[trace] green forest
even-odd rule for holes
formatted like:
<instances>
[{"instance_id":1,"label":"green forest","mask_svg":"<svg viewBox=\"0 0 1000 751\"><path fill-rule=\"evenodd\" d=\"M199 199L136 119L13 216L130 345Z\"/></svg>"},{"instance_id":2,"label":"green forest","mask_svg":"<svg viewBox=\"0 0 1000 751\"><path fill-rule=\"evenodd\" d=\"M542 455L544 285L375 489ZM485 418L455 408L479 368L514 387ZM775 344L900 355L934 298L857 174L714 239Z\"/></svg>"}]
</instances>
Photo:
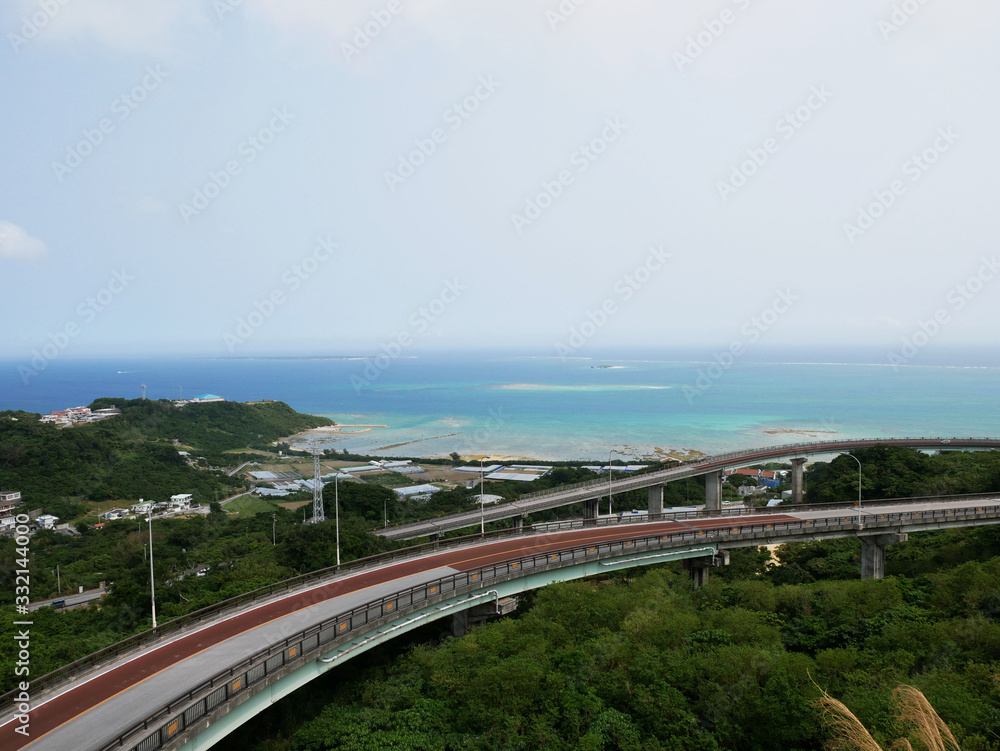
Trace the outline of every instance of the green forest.
<instances>
[{"instance_id":1,"label":"green forest","mask_svg":"<svg viewBox=\"0 0 1000 751\"><path fill-rule=\"evenodd\" d=\"M842 539L761 549L734 550L730 567L713 570L707 587L696 590L678 563L545 588L525 596L516 614L478 628L463 638L442 638L445 621L337 669L245 726L219 747L275 751L399 749L821 749L832 739L816 701L825 693L844 701L885 748L900 735L891 692L903 682L921 689L967 751L1000 751L1000 526L916 534L887 549L885 581L860 581L858 540ZM303 526L300 513L269 505L267 512L231 514L214 504L208 516L153 521L158 614L163 621L294 575L333 565L336 559L334 522ZM148 527L137 520L121 520L72 538L41 530L31 538L33 599L108 582L110 591L100 606L64 612L44 608L33 613L33 677L150 627ZM24 419L0 421L0 446L27 446L32 459L64 470L52 476L68 483L72 470L110 465L108 476L118 482L143 483L143 473L188 472L222 486L226 475L175 462L174 438L205 432L216 451L245 447L263 435L256 411L244 422L234 410L223 437L204 427L144 423L140 412L115 428L112 421L62 431ZM1000 452L925 454L881 447L856 453L862 463L863 498L1000 490ZM469 506L472 491L456 489L435 494L425 505L405 505L385 486L342 481L338 488L342 561L348 561L401 546L370 534L385 521L431 516ZM857 499L858 464L846 457L810 466L806 482L808 501L850 501ZM0 538L0 640L12 632L14 540ZM495 483L487 489L510 498L527 491L588 479L586 471L566 466L531 486ZM295 412L269 404L273 435L295 431ZM0 484L44 482L23 456ZM698 480L673 483L672 498L697 502ZM11 688L11 656L0 650L0 692ZM131 465L127 450L153 452L145 471ZM60 496L66 503L95 498L90 492ZM328 521L334 516L332 487L324 495Z\"/></svg>"},{"instance_id":2,"label":"green forest","mask_svg":"<svg viewBox=\"0 0 1000 751\"><path fill-rule=\"evenodd\" d=\"M167 400L126 400L103 398L91 403L92 410L117 405L123 414L98 422L65 428L39 422L36 414L10 411L0 412L0 487L20 490L29 509L39 508L62 518L74 518L87 510L80 502L143 498L164 501L169 492L192 492L195 502L206 503L230 494L243 485L241 480L189 465L179 453L175 441L210 463L221 464L234 461L220 452L252 446L267 446L278 439L309 428L331 424L328 419L298 413L282 402L188 404L180 409Z\"/></svg>"},{"instance_id":3,"label":"green forest","mask_svg":"<svg viewBox=\"0 0 1000 751\"><path fill-rule=\"evenodd\" d=\"M914 534L910 542L889 547L886 580L858 580L858 541L781 546L782 561L815 571L809 583L788 584L765 550L735 550L731 567L714 573L707 586L696 590L678 563L552 586L528 595L516 615L485 625L458 639L440 636L449 626L443 621L401 652L342 667L293 695L224 742L220 751L338 751L483 749L704 750L790 751L825 748L832 737L816 703L824 691L846 703L885 748L907 730L897 724L892 691L903 682L921 689L967 751L998 751L1000 742L1000 528ZM843 558L854 557L850 579L839 578Z\"/></svg>"}]
</instances>

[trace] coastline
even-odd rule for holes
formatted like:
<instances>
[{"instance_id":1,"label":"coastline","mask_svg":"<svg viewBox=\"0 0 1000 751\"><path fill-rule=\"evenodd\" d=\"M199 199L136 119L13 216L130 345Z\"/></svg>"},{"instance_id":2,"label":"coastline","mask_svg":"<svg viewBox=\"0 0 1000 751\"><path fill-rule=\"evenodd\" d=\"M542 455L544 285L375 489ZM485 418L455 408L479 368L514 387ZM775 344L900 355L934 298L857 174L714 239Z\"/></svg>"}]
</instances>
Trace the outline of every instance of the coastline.
<instances>
[{"instance_id":1,"label":"coastline","mask_svg":"<svg viewBox=\"0 0 1000 751\"><path fill-rule=\"evenodd\" d=\"M511 446L511 439L494 441L495 450L488 450L489 436L476 436L483 431L454 430L450 432L408 433L416 428L421 430L443 425L461 427L465 423L453 417L443 417L418 426L401 427L388 420L382 423L368 422L339 423L308 430L280 439L297 450L345 450L349 453L372 456L389 456L416 459L444 459L457 452L463 462L484 459L507 462L579 462L606 463L610 452L612 459L637 463L658 463L670 461L692 461L733 449L711 450L690 446L665 446L657 443L643 444L632 441L595 447L593 439L582 438L579 450L585 453L551 451L543 443L552 440L544 434L537 434L538 444L531 440L531 435L518 436L517 443L528 442L527 446ZM775 443L775 438L784 437L794 440L818 439L843 433L829 427L769 427L758 427L747 434L736 450L755 448ZM457 438L455 449L443 450L432 444ZM367 445L346 445L358 436L365 436ZM383 430L384 440L371 442ZM412 446L410 451L401 453L396 450ZM318 416L336 419L337 415L323 414ZM364 415L351 415L356 419Z\"/></svg>"}]
</instances>

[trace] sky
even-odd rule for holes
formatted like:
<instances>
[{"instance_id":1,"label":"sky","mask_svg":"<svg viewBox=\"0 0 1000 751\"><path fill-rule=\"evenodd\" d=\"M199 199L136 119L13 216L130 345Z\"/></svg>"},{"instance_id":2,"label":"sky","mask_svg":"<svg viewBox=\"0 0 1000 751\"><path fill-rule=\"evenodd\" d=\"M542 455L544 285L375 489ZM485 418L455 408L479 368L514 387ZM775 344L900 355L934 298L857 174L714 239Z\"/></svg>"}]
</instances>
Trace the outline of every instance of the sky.
<instances>
[{"instance_id":1,"label":"sky","mask_svg":"<svg viewBox=\"0 0 1000 751\"><path fill-rule=\"evenodd\" d=\"M1 357L9 359L169 354L220 357L272 354L373 355L494 347L581 358L610 347L704 347L723 353L765 347L861 346L909 364L951 347L988 350L999 344L998 222L1000 6L992 0L826 3L772 0L727 0L669 4L650 0L373 0L7 0L0 8L0 166Z\"/></svg>"}]
</instances>

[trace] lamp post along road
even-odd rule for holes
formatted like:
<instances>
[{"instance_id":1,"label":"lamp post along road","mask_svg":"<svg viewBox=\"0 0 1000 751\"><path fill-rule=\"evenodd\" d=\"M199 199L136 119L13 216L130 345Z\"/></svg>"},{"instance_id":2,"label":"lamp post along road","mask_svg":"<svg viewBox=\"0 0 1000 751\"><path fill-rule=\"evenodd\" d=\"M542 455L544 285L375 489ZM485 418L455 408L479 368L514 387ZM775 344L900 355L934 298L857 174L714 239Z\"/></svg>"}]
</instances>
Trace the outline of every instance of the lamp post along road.
<instances>
[{"instance_id":1,"label":"lamp post along road","mask_svg":"<svg viewBox=\"0 0 1000 751\"><path fill-rule=\"evenodd\" d=\"M848 453L845 455L849 456L857 462L859 468L858 491L858 499L857 503L858 509L858 527L861 528L862 524L861 508L862 498L862 467L859 459L852 454Z\"/></svg>"},{"instance_id":2,"label":"lamp post along road","mask_svg":"<svg viewBox=\"0 0 1000 751\"><path fill-rule=\"evenodd\" d=\"M336 563L338 567L341 563L340 546L339 523L339 469L335 475L335 518L336 540Z\"/></svg>"},{"instance_id":3,"label":"lamp post along road","mask_svg":"<svg viewBox=\"0 0 1000 751\"><path fill-rule=\"evenodd\" d=\"M153 563L152 526L151 528L152 515L147 518L149 529L149 555L150 567L151 589L151 599L152 625L154 629L157 627L155 604L155 584Z\"/></svg>"},{"instance_id":4,"label":"lamp post along road","mask_svg":"<svg viewBox=\"0 0 1000 751\"><path fill-rule=\"evenodd\" d=\"M488 457L481 457L480 461L481 467L480 501L481 511L481 535L485 535L484 500L484 462Z\"/></svg>"},{"instance_id":5,"label":"lamp post along road","mask_svg":"<svg viewBox=\"0 0 1000 751\"><path fill-rule=\"evenodd\" d=\"M613 514L613 506L612 483L613 467L612 462L612 458L613 450L609 450L609 516Z\"/></svg>"}]
</instances>

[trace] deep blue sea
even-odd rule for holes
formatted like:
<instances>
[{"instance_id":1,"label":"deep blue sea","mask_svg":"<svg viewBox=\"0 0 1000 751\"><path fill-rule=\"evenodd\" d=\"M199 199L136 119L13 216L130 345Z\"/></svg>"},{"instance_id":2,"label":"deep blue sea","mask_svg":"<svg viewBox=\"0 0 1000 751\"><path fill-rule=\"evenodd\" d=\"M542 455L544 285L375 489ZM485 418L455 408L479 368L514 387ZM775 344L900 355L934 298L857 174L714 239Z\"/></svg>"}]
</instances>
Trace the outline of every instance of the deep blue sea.
<instances>
[{"instance_id":1,"label":"deep blue sea","mask_svg":"<svg viewBox=\"0 0 1000 751\"><path fill-rule=\"evenodd\" d=\"M14 362L0 362L0 408L44 412L88 403L100 396L139 398L144 383L148 398L192 397L211 392L232 400L283 400L299 411L328 416L342 424L387 426L356 429L309 439L315 444L371 454L433 456L457 451L462 455L606 460L611 449L623 457L650 458L692 450L709 453L826 437L957 436L1000 436L996 406L1000 401L1000 367L931 366L893 368L887 365L738 363L726 370L708 370L710 364L649 359L592 360L481 355L443 355L383 360L384 370L365 359L151 359L55 360L25 384Z\"/></svg>"}]
</instances>

